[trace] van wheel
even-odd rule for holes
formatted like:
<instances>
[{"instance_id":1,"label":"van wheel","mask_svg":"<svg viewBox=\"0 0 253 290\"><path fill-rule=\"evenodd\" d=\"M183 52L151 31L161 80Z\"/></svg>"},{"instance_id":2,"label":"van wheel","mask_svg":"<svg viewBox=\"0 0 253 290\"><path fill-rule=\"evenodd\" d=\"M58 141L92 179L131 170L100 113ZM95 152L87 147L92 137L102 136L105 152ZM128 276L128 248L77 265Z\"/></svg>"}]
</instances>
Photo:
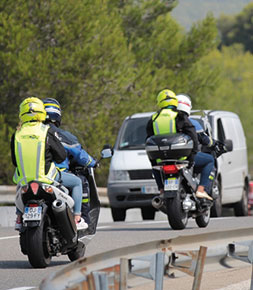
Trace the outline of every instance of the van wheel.
<instances>
[{"instance_id":1,"label":"van wheel","mask_svg":"<svg viewBox=\"0 0 253 290\"><path fill-rule=\"evenodd\" d=\"M111 208L111 210L113 221L125 221L126 215L126 209L122 208Z\"/></svg>"},{"instance_id":2,"label":"van wheel","mask_svg":"<svg viewBox=\"0 0 253 290\"><path fill-rule=\"evenodd\" d=\"M243 190L242 198L239 202L234 204L234 210L235 216L247 216L248 214L248 200L249 186L247 182L246 181Z\"/></svg>"},{"instance_id":3,"label":"van wheel","mask_svg":"<svg viewBox=\"0 0 253 290\"><path fill-rule=\"evenodd\" d=\"M141 213L143 220L154 220L156 210L152 207L144 207L142 208L141 209Z\"/></svg>"},{"instance_id":4,"label":"van wheel","mask_svg":"<svg viewBox=\"0 0 253 290\"><path fill-rule=\"evenodd\" d=\"M212 193L216 193L212 195L214 195L218 197L215 199L211 208L211 217L221 217L222 215L222 203L221 188L221 184L220 180L215 180L212 189Z\"/></svg>"}]
</instances>

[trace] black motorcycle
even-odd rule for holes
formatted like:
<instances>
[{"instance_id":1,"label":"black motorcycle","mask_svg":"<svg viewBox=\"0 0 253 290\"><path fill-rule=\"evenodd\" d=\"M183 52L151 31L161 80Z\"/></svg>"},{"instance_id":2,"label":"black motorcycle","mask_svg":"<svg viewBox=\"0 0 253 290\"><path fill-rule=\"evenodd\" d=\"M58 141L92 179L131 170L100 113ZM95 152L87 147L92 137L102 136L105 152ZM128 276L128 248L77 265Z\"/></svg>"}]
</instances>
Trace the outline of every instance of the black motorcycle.
<instances>
[{"instance_id":1,"label":"black motorcycle","mask_svg":"<svg viewBox=\"0 0 253 290\"><path fill-rule=\"evenodd\" d=\"M198 199L195 194L199 181L199 174L194 173L193 168L188 169L188 161L186 160L193 148L193 142L189 136L181 133L174 134L150 136L146 142L146 151L149 159L155 161L156 165L152 168L159 171L164 185L164 194L154 197L152 201L153 206L167 215L169 223L172 229L176 230L180 230L185 228L188 222L189 217L193 217L199 227L206 227L210 220L210 210L213 203L212 201L205 199ZM217 142L215 146L219 149L220 154L227 152L226 145Z\"/></svg>"},{"instance_id":2,"label":"black motorcycle","mask_svg":"<svg viewBox=\"0 0 253 290\"><path fill-rule=\"evenodd\" d=\"M61 185L61 183L55 182L51 184L42 183L37 181L31 181L26 186L18 186L15 203L17 208L23 213L22 218L22 227L20 231L20 245L22 253L27 256L31 265L35 268L44 268L49 265L53 256L67 255L71 261L76 260L84 255L85 251L85 245L80 239L88 235L95 234L99 215L99 210L100 206L93 170L83 168L90 185L91 195L90 223L88 229L77 231L72 209L74 205L74 201L69 193L68 189ZM101 159L112 157L112 148L105 146L101 153Z\"/></svg>"}]
</instances>

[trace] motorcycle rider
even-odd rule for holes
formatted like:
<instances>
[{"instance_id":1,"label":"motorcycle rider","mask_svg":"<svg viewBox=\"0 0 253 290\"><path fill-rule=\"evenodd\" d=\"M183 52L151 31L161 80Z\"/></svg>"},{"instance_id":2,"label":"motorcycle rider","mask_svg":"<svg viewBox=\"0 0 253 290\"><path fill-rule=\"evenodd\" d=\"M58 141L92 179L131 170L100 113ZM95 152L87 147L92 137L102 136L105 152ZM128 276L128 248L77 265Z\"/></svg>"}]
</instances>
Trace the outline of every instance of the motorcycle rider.
<instances>
[{"instance_id":1,"label":"motorcycle rider","mask_svg":"<svg viewBox=\"0 0 253 290\"><path fill-rule=\"evenodd\" d=\"M214 167L214 159L212 155L204 152L198 151L194 158L194 171L201 174L200 181L196 193L196 197L201 198L205 198L210 200L214 199L206 192L210 182L209 178L210 174ZM210 147L214 144L212 138L205 134L204 130L198 121L194 119L189 118L191 122L194 126L196 130L198 138L199 143L205 146ZM191 99L188 95L184 94L177 95L178 103L177 110L183 112L189 117L191 110L192 106Z\"/></svg>"},{"instance_id":2,"label":"motorcycle rider","mask_svg":"<svg viewBox=\"0 0 253 290\"><path fill-rule=\"evenodd\" d=\"M61 163L56 165L60 170L65 172L70 170L70 163L76 165L87 167L96 167L98 162L93 158L83 149L76 136L67 131L60 128L61 122L61 108L59 103L56 99L52 98L47 98L43 100L45 109L47 114L46 119L46 124L49 124L51 128L55 130L57 136L61 142L65 149L67 153L67 158ZM82 203L82 217L88 225L90 223L89 214L90 207L89 202L89 184L87 179L84 175L80 174L79 176L82 181L83 194Z\"/></svg>"},{"instance_id":3,"label":"motorcycle rider","mask_svg":"<svg viewBox=\"0 0 253 290\"><path fill-rule=\"evenodd\" d=\"M168 89L163 89L157 96L157 105L160 109L155 113L151 117L147 124L146 130L147 134L147 138L154 135L165 134L180 132L188 135L192 138L193 142L193 149L191 153L187 159L189 162L188 168L192 167L194 162L194 158L198 150L198 140L196 131L194 127L190 121L185 113L177 110L178 100L175 93ZM159 170L152 169L160 194L164 194L164 186L160 174ZM156 165L156 160L150 160L152 166Z\"/></svg>"},{"instance_id":4,"label":"motorcycle rider","mask_svg":"<svg viewBox=\"0 0 253 290\"><path fill-rule=\"evenodd\" d=\"M81 183L80 179L73 175L66 173L59 174L54 162L60 163L65 160L66 156L65 150L61 143L56 137L53 129L43 123L46 118L46 113L43 102L39 98L33 97L28 97L20 104L19 113L20 123L16 131L13 135L11 141L11 150L12 162L16 168L13 180L17 185L25 185L34 180L51 184L55 181L62 179L62 184L71 188L73 193L74 205L74 213L76 225L78 230L88 228L81 217L81 198L82 196ZM16 230L20 230L22 226L22 214L17 208L17 217L15 227Z\"/></svg>"}]
</instances>

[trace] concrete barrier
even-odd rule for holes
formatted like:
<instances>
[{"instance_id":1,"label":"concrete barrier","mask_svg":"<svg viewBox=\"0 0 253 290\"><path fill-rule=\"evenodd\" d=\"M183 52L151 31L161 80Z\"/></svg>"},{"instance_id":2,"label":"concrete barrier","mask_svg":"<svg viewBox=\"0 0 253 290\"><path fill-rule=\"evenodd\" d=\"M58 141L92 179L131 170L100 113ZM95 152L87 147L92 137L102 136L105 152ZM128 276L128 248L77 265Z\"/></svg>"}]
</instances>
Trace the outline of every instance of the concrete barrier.
<instances>
[{"instance_id":1,"label":"concrete barrier","mask_svg":"<svg viewBox=\"0 0 253 290\"><path fill-rule=\"evenodd\" d=\"M15 199L16 190L16 186L8 185L0 185L0 205L14 205ZM102 187L98 187L98 192L100 201L102 206L108 206L109 204L108 198L107 195L107 188Z\"/></svg>"}]
</instances>

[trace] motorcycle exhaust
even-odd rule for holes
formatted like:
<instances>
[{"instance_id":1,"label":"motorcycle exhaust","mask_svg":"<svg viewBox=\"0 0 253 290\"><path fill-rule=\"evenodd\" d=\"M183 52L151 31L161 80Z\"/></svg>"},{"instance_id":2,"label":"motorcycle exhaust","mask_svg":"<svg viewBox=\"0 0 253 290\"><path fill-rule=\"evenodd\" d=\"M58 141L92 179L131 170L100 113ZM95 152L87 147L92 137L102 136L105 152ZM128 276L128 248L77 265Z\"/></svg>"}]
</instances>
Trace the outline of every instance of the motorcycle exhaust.
<instances>
[{"instance_id":1,"label":"motorcycle exhaust","mask_svg":"<svg viewBox=\"0 0 253 290\"><path fill-rule=\"evenodd\" d=\"M64 238L68 241L75 242L77 237L77 232L75 223L71 212L68 206L61 200L58 199L54 201L52 205L52 209L61 233Z\"/></svg>"},{"instance_id":2,"label":"motorcycle exhaust","mask_svg":"<svg viewBox=\"0 0 253 290\"><path fill-rule=\"evenodd\" d=\"M151 202L151 203L153 207L159 210L163 205L164 202L162 198L158 196L154 197Z\"/></svg>"}]
</instances>

